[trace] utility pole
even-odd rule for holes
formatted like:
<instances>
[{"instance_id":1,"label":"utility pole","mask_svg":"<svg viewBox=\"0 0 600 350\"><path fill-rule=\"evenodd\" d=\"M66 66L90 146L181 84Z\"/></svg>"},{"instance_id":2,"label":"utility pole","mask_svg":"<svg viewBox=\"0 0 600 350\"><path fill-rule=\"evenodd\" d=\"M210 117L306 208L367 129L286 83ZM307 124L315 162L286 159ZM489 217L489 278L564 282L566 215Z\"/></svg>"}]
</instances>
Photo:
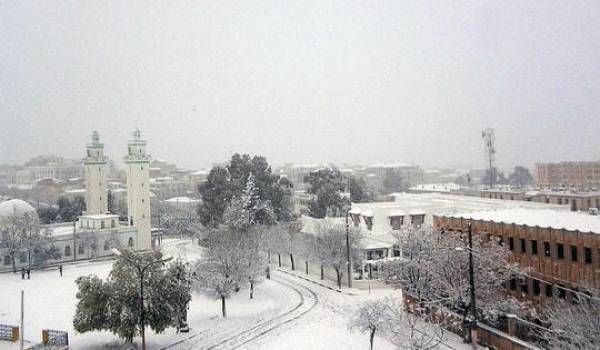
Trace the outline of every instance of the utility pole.
<instances>
[{"instance_id":1,"label":"utility pole","mask_svg":"<svg viewBox=\"0 0 600 350\"><path fill-rule=\"evenodd\" d=\"M469 255L469 272L470 294L470 303L471 319L469 323L469 327L472 345L473 349L477 349L477 327L476 304L475 286L474 271L474 263L472 235L472 231L471 220L468 220L468 241L469 249L468 247Z\"/></svg>"},{"instance_id":2,"label":"utility pole","mask_svg":"<svg viewBox=\"0 0 600 350\"><path fill-rule=\"evenodd\" d=\"M24 290L21 290L21 299L20 318L20 350L24 350Z\"/></svg>"},{"instance_id":3,"label":"utility pole","mask_svg":"<svg viewBox=\"0 0 600 350\"><path fill-rule=\"evenodd\" d=\"M347 258L347 265L348 283L348 287L352 289L352 270L350 245L349 230L349 212L350 211L346 210L345 223L346 242Z\"/></svg>"}]
</instances>

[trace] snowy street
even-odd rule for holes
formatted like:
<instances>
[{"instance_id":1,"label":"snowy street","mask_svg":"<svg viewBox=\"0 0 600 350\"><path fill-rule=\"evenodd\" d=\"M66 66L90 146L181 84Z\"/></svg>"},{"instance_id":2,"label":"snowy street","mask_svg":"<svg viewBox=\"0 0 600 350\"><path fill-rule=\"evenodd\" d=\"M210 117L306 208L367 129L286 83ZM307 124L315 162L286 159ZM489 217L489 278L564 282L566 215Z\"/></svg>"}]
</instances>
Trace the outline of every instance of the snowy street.
<instances>
[{"instance_id":1,"label":"snowy street","mask_svg":"<svg viewBox=\"0 0 600 350\"><path fill-rule=\"evenodd\" d=\"M190 304L188 320L191 328L189 333L178 333L173 329L167 329L163 334L156 334L147 329L147 349L329 349L333 348L362 349L368 348L368 335L350 331L347 325L359 305L366 300L399 294L392 290L373 290L371 294L366 291L353 290L353 295L334 291L283 272L274 270L271 278L256 286L254 299L250 300L248 290L242 290L227 300L228 317L224 319L220 316L220 301L208 298L195 292ZM74 281L78 276L92 274L105 278L111 269L112 261L86 262L64 266L64 277L60 277L56 269L35 271L30 280L21 280L20 274L0 274L0 300L4 300L0 309L0 322L17 325L19 312L19 290L25 290L25 335L28 340L39 341L42 329L56 329L68 331L72 348L86 350L122 348L123 342L116 336L107 332L74 333L72 323L76 302L76 286ZM200 257L202 250L188 241L165 241L163 248L165 254L191 261ZM377 349L392 349L392 345L382 339L376 338ZM465 346L455 341L451 344L458 349Z\"/></svg>"}]
</instances>

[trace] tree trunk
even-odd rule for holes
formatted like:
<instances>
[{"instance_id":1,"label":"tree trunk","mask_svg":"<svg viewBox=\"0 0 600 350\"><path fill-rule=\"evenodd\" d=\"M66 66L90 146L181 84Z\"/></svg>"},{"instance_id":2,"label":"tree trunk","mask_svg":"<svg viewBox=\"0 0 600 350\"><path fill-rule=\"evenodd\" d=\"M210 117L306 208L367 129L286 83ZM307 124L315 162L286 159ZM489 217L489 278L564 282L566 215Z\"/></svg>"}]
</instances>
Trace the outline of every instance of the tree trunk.
<instances>
[{"instance_id":1,"label":"tree trunk","mask_svg":"<svg viewBox=\"0 0 600 350\"><path fill-rule=\"evenodd\" d=\"M271 264L271 250L268 250L268 263Z\"/></svg>"},{"instance_id":2,"label":"tree trunk","mask_svg":"<svg viewBox=\"0 0 600 350\"><path fill-rule=\"evenodd\" d=\"M376 330L375 328L372 328L370 334L370 350L373 350L374 340L374 338Z\"/></svg>"},{"instance_id":3,"label":"tree trunk","mask_svg":"<svg viewBox=\"0 0 600 350\"><path fill-rule=\"evenodd\" d=\"M10 254L12 264L13 272L14 273L16 273L16 267L15 254L16 253L12 252Z\"/></svg>"},{"instance_id":4,"label":"tree trunk","mask_svg":"<svg viewBox=\"0 0 600 350\"><path fill-rule=\"evenodd\" d=\"M292 253L290 253L289 256L290 256L291 268L293 270L295 270L294 258Z\"/></svg>"},{"instance_id":5,"label":"tree trunk","mask_svg":"<svg viewBox=\"0 0 600 350\"><path fill-rule=\"evenodd\" d=\"M282 266L281 261L281 255L282 254L278 253L278 266L280 267Z\"/></svg>"},{"instance_id":6,"label":"tree trunk","mask_svg":"<svg viewBox=\"0 0 600 350\"><path fill-rule=\"evenodd\" d=\"M222 317L226 318L226 300L224 296L221 296L222 306Z\"/></svg>"},{"instance_id":7,"label":"tree trunk","mask_svg":"<svg viewBox=\"0 0 600 350\"><path fill-rule=\"evenodd\" d=\"M322 262L320 266L321 278L319 279L324 280L324 269L323 264Z\"/></svg>"},{"instance_id":8,"label":"tree trunk","mask_svg":"<svg viewBox=\"0 0 600 350\"><path fill-rule=\"evenodd\" d=\"M341 289L341 275L339 269L336 268L335 271L336 271L337 281L338 288Z\"/></svg>"},{"instance_id":9,"label":"tree trunk","mask_svg":"<svg viewBox=\"0 0 600 350\"><path fill-rule=\"evenodd\" d=\"M250 281L250 299L253 299L254 286L253 281Z\"/></svg>"},{"instance_id":10,"label":"tree trunk","mask_svg":"<svg viewBox=\"0 0 600 350\"><path fill-rule=\"evenodd\" d=\"M309 265L308 261L305 261L305 271L308 276L309 273Z\"/></svg>"}]
</instances>

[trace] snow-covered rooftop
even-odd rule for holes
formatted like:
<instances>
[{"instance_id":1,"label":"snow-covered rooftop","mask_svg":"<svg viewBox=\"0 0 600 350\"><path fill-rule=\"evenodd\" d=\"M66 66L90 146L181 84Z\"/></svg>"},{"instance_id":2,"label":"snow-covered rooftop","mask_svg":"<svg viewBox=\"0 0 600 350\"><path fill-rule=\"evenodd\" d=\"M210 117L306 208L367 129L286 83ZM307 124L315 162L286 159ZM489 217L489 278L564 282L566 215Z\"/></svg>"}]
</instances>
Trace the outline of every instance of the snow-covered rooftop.
<instances>
[{"instance_id":1,"label":"snow-covered rooftop","mask_svg":"<svg viewBox=\"0 0 600 350\"><path fill-rule=\"evenodd\" d=\"M165 200L165 202L176 203L193 203L198 202L201 200L191 198L189 197L184 196L180 197L175 197Z\"/></svg>"},{"instance_id":2,"label":"snow-covered rooftop","mask_svg":"<svg viewBox=\"0 0 600 350\"><path fill-rule=\"evenodd\" d=\"M96 220L100 220L116 218L117 218L118 220L119 216L115 214L90 214L88 215L82 215L81 218L88 219Z\"/></svg>"},{"instance_id":3,"label":"snow-covered rooftop","mask_svg":"<svg viewBox=\"0 0 600 350\"><path fill-rule=\"evenodd\" d=\"M505 209L459 213L453 215L451 217L509 223L519 225L546 227L557 229L564 229L574 231L600 233L600 217L586 214L568 211L561 211L549 209L537 209L514 208L510 209Z\"/></svg>"}]
</instances>

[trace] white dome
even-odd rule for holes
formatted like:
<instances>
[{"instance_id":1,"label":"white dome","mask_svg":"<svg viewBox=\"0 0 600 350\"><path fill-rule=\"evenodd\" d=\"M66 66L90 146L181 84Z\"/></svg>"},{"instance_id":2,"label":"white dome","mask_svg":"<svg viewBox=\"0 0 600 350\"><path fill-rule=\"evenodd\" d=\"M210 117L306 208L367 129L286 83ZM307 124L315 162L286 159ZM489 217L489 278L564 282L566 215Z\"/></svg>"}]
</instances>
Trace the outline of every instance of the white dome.
<instances>
[{"instance_id":1,"label":"white dome","mask_svg":"<svg viewBox=\"0 0 600 350\"><path fill-rule=\"evenodd\" d=\"M35 213L37 211L30 204L20 199L13 199L0 203L0 217L7 217L17 215L22 215L33 212Z\"/></svg>"}]
</instances>

